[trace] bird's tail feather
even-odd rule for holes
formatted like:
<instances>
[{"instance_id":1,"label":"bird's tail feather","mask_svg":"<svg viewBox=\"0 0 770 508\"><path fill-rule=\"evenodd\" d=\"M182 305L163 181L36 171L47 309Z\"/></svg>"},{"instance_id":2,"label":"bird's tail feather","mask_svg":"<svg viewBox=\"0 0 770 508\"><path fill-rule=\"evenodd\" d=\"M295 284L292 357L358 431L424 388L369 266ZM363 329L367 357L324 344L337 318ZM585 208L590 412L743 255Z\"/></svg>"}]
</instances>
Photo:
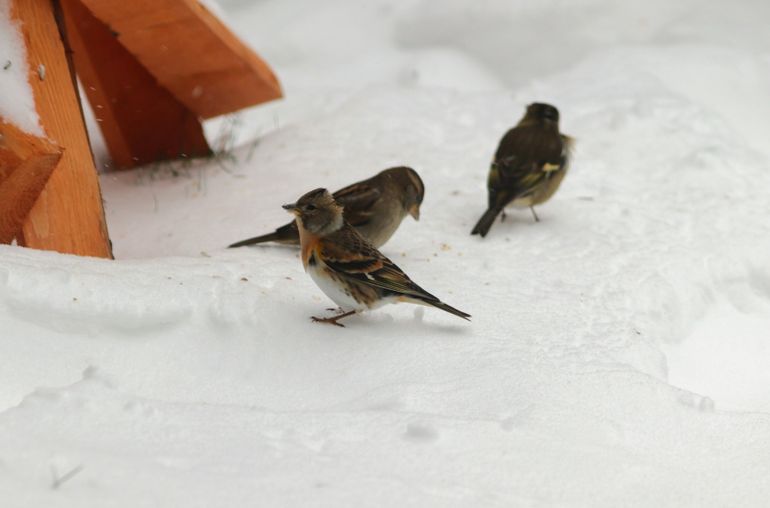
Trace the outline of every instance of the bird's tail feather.
<instances>
[{"instance_id":1,"label":"bird's tail feather","mask_svg":"<svg viewBox=\"0 0 770 508\"><path fill-rule=\"evenodd\" d=\"M473 235L479 234L482 238L485 237L495 220L498 214L502 211L502 207L493 206L487 209L485 213L481 217L473 229L471 233Z\"/></svg>"},{"instance_id":2,"label":"bird's tail feather","mask_svg":"<svg viewBox=\"0 0 770 508\"><path fill-rule=\"evenodd\" d=\"M430 300L423 300L424 303L442 310L462 318L466 320L470 321L471 315L455 308L438 300L434 301Z\"/></svg>"},{"instance_id":3,"label":"bird's tail feather","mask_svg":"<svg viewBox=\"0 0 770 508\"><path fill-rule=\"evenodd\" d=\"M240 241L228 246L228 248L234 248L258 244L268 242L276 242L286 244L299 244L299 237L295 222L293 222L277 229L272 233Z\"/></svg>"}]
</instances>

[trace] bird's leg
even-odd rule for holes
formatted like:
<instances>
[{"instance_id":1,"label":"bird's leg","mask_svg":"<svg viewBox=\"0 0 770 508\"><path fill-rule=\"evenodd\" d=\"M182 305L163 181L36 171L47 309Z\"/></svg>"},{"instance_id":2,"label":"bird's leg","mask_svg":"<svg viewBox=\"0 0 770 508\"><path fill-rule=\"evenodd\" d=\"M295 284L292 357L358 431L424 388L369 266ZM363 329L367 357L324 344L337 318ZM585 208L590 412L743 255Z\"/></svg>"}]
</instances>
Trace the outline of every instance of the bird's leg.
<instances>
[{"instance_id":1,"label":"bird's leg","mask_svg":"<svg viewBox=\"0 0 770 508\"><path fill-rule=\"evenodd\" d=\"M539 222L540 220L538 216L535 211L533 206L528 207L530 208L532 214L535 221L535 222Z\"/></svg>"},{"instance_id":2,"label":"bird's leg","mask_svg":"<svg viewBox=\"0 0 770 508\"><path fill-rule=\"evenodd\" d=\"M507 216L505 210L502 210L501 215L501 222L505 222L505 220Z\"/></svg>"},{"instance_id":3,"label":"bird's leg","mask_svg":"<svg viewBox=\"0 0 770 508\"><path fill-rule=\"evenodd\" d=\"M322 318L316 317L314 316L310 319L314 322L331 324L339 327L343 327L345 326L337 321L343 318L354 314L358 311L353 310L352 311L346 312L332 317Z\"/></svg>"}]
</instances>

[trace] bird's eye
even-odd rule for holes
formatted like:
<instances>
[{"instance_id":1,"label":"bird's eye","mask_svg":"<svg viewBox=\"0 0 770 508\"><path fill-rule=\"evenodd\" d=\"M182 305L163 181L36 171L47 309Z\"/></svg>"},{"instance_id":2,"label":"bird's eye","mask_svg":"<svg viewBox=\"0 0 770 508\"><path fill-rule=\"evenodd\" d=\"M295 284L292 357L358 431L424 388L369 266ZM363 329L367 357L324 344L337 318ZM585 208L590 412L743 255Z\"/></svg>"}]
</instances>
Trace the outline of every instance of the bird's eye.
<instances>
[{"instance_id":1,"label":"bird's eye","mask_svg":"<svg viewBox=\"0 0 770 508\"><path fill-rule=\"evenodd\" d=\"M306 211L314 211L316 208L316 206L312 204L309 204L305 206Z\"/></svg>"}]
</instances>

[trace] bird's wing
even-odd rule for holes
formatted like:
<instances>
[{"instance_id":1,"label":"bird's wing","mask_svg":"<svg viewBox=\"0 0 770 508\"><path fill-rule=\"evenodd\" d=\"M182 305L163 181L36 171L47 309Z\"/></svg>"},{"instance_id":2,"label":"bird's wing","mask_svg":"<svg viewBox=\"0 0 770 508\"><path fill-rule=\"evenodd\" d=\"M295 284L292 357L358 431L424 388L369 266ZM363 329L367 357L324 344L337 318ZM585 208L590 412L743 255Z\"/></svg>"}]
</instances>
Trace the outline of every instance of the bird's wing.
<instances>
[{"instance_id":1,"label":"bird's wing","mask_svg":"<svg viewBox=\"0 0 770 508\"><path fill-rule=\"evenodd\" d=\"M369 222L373 214L373 207L382 195L382 191L378 188L366 182L358 182L337 191L333 195L338 204L343 205L345 220L354 227L359 227Z\"/></svg>"},{"instance_id":2,"label":"bird's wing","mask_svg":"<svg viewBox=\"0 0 770 508\"><path fill-rule=\"evenodd\" d=\"M418 298L424 300L433 300L438 301L438 299L417 285L396 265L365 240L353 229L346 226L340 230L322 239L320 255L324 263L337 274L350 280L367 286L374 287L389 293Z\"/></svg>"},{"instance_id":3,"label":"bird's wing","mask_svg":"<svg viewBox=\"0 0 770 508\"><path fill-rule=\"evenodd\" d=\"M510 192L513 198L525 196L547 181L555 171L563 169L566 161L566 144L562 136L555 136L529 129L518 127L508 132L501 141L490 171L489 187Z\"/></svg>"}]
</instances>

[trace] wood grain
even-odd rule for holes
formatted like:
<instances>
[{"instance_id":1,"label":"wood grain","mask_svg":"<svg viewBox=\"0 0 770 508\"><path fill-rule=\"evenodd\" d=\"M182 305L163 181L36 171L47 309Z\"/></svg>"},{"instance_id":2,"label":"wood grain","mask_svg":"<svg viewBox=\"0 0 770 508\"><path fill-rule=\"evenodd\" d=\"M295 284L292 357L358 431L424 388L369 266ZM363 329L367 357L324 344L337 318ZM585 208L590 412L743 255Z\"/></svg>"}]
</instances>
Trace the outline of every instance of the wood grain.
<instances>
[{"instance_id":1,"label":"wood grain","mask_svg":"<svg viewBox=\"0 0 770 508\"><path fill-rule=\"evenodd\" d=\"M136 0L126 1L104 0L82 0L84 5L116 34L117 38L158 81L189 109L204 118L209 118L282 97L279 81L267 64L245 45L217 18L195 0Z\"/></svg>"},{"instance_id":2,"label":"wood grain","mask_svg":"<svg viewBox=\"0 0 770 508\"><path fill-rule=\"evenodd\" d=\"M24 222L62 156L63 150L45 140L31 135L0 119L0 243L9 244L15 238L21 238L20 234Z\"/></svg>"},{"instance_id":3,"label":"wood grain","mask_svg":"<svg viewBox=\"0 0 770 508\"><path fill-rule=\"evenodd\" d=\"M65 148L64 153L41 194L25 221L23 228L23 243L29 247L88 256L111 257L111 250L107 232L98 179L91 152L76 90L55 17L53 0L11 0L11 16L20 21L29 65L28 79L34 94L36 108L47 137L54 143Z\"/></svg>"},{"instance_id":4,"label":"wood grain","mask_svg":"<svg viewBox=\"0 0 770 508\"><path fill-rule=\"evenodd\" d=\"M205 156L211 153L197 115L180 102L167 90L120 44L107 26L99 20L78 0L60 0L77 73L94 112L113 161L118 168L127 168L160 160L191 156Z\"/></svg>"}]
</instances>

